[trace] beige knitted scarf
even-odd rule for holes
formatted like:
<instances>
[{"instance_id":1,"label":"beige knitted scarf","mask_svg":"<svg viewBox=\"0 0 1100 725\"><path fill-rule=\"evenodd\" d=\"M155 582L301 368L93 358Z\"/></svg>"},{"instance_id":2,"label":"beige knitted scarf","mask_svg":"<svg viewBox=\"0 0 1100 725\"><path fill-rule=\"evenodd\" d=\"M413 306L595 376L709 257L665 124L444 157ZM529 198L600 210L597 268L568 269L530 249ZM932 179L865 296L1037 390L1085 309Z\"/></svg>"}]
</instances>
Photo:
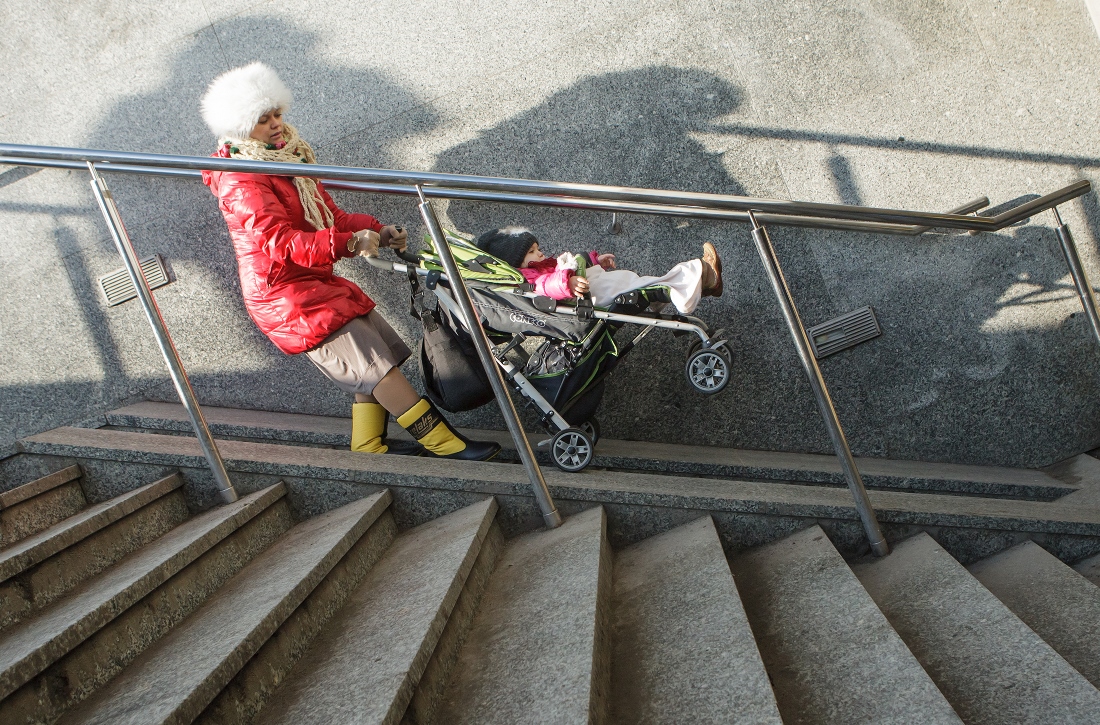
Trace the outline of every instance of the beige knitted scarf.
<instances>
[{"instance_id":1,"label":"beige knitted scarf","mask_svg":"<svg viewBox=\"0 0 1100 725\"><path fill-rule=\"evenodd\" d=\"M288 123L284 123L283 139L286 144L280 148L251 138L242 140L226 140L230 145L230 154L232 158L290 163L316 163L316 158L310 145L298 135L297 130ZM314 178L293 177L307 221L318 230L329 228L335 224L332 212L324 202Z\"/></svg>"}]
</instances>

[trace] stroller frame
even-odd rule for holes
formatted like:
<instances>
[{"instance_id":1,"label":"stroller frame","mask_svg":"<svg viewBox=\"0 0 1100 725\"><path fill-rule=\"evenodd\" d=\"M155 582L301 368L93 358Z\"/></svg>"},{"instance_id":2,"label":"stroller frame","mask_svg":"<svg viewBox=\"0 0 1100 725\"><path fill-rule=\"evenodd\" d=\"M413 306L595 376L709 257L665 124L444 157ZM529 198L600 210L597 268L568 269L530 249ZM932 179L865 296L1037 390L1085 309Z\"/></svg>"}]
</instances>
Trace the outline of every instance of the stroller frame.
<instances>
[{"instance_id":1,"label":"stroller frame","mask_svg":"<svg viewBox=\"0 0 1100 725\"><path fill-rule=\"evenodd\" d=\"M498 294L511 294L527 298L542 312L598 320L585 339L595 342L609 325L615 326L613 331L626 324L642 326L640 332L626 344L616 349L616 358L620 360L654 329L667 329L678 335L690 334L697 338L689 347L684 370L688 381L698 392L709 395L720 392L729 381L731 352L723 330L712 330L700 319L685 315L650 312L627 314L592 307L590 301L581 301L574 306L532 293L496 288ZM577 426L570 425L563 412L554 407L523 372L507 357L530 336L519 333L499 333L512 335L511 341L493 346L490 351L510 387L541 413L540 422L550 437L537 443L538 448L547 449L554 464L565 472L579 472L591 463L600 433L598 422L594 417ZM420 259L413 254L399 254L407 263L395 262L384 266L411 279L424 279L426 288L435 291L440 281L446 283L449 293L450 281L445 272L428 270L419 265ZM470 332L458 304L450 294L435 294L436 300L466 332ZM593 387L607 377L614 368L614 363L588 384ZM466 287L480 286L465 279Z\"/></svg>"}]
</instances>

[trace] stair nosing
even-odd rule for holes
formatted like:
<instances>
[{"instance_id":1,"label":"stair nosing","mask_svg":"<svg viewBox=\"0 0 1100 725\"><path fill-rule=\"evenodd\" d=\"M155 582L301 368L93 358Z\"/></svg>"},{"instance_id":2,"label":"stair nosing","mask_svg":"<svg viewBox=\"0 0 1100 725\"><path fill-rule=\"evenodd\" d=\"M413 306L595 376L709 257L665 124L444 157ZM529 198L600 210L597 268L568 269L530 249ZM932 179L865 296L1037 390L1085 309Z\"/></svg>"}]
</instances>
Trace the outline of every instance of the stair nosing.
<instances>
[{"instance_id":1,"label":"stair nosing","mask_svg":"<svg viewBox=\"0 0 1100 725\"><path fill-rule=\"evenodd\" d=\"M83 475L79 465L72 465L37 479L4 492L0 493L0 511L11 508L57 487L78 479Z\"/></svg>"}]
</instances>

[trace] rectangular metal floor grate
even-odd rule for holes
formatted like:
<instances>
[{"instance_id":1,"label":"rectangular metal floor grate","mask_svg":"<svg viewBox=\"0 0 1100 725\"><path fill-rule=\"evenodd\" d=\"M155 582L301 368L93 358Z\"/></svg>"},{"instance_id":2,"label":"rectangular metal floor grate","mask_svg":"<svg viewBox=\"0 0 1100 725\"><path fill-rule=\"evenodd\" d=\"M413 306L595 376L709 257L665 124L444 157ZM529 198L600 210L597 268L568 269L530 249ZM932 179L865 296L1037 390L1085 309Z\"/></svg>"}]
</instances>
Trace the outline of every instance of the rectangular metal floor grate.
<instances>
[{"instance_id":1,"label":"rectangular metal floor grate","mask_svg":"<svg viewBox=\"0 0 1100 725\"><path fill-rule=\"evenodd\" d=\"M123 268L99 277L99 283L107 301L108 306L115 306L137 297L137 292L125 268ZM170 280L164 261L158 253L139 261L145 277L151 289L155 289L169 284Z\"/></svg>"},{"instance_id":2,"label":"rectangular metal floor grate","mask_svg":"<svg viewBox=\"0 0 1100 725\"><path fill-rule=\"evenodd\" d=\"M871 307L867 306L845 314L839 317L812 327L807 330L816 358L820 359L881 335L881 329Z\"/></svg>"}]
</instances>

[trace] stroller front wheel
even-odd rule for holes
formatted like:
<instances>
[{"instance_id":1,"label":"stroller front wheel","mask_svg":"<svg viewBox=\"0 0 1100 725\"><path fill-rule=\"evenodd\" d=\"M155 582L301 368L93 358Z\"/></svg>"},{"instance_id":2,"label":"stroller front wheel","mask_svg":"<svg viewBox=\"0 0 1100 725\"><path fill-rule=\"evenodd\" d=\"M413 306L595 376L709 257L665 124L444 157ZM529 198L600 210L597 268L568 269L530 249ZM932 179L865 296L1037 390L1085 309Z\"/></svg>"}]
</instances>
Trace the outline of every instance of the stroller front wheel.
<instances>
[{"instance_id":1,"label":"stroller front wheel","mask_svg":"<svg viewBox=\"0 0 1100 725\"><path fill-rule=\"evenodd\" d=\"M567 428L554 435L551 444L551 455L556 466L566 472L579 472L589 465L593 459L594 449L594 443L587 433L577 428Z\"/></svg>"},{"instance_id":2,"label":"stroller front wheel","mask_svg":"<svg viewBox=\"0 0 1100 725\"><path fill-rule=\"evenodd\" d=\"M685 367L685 372L689 382L695 389L701 393L709 395L718 393L728 384L730 367L728 359L714 348L702 348L692 352L688 357Z\"/></svg>"}]
</instances>

